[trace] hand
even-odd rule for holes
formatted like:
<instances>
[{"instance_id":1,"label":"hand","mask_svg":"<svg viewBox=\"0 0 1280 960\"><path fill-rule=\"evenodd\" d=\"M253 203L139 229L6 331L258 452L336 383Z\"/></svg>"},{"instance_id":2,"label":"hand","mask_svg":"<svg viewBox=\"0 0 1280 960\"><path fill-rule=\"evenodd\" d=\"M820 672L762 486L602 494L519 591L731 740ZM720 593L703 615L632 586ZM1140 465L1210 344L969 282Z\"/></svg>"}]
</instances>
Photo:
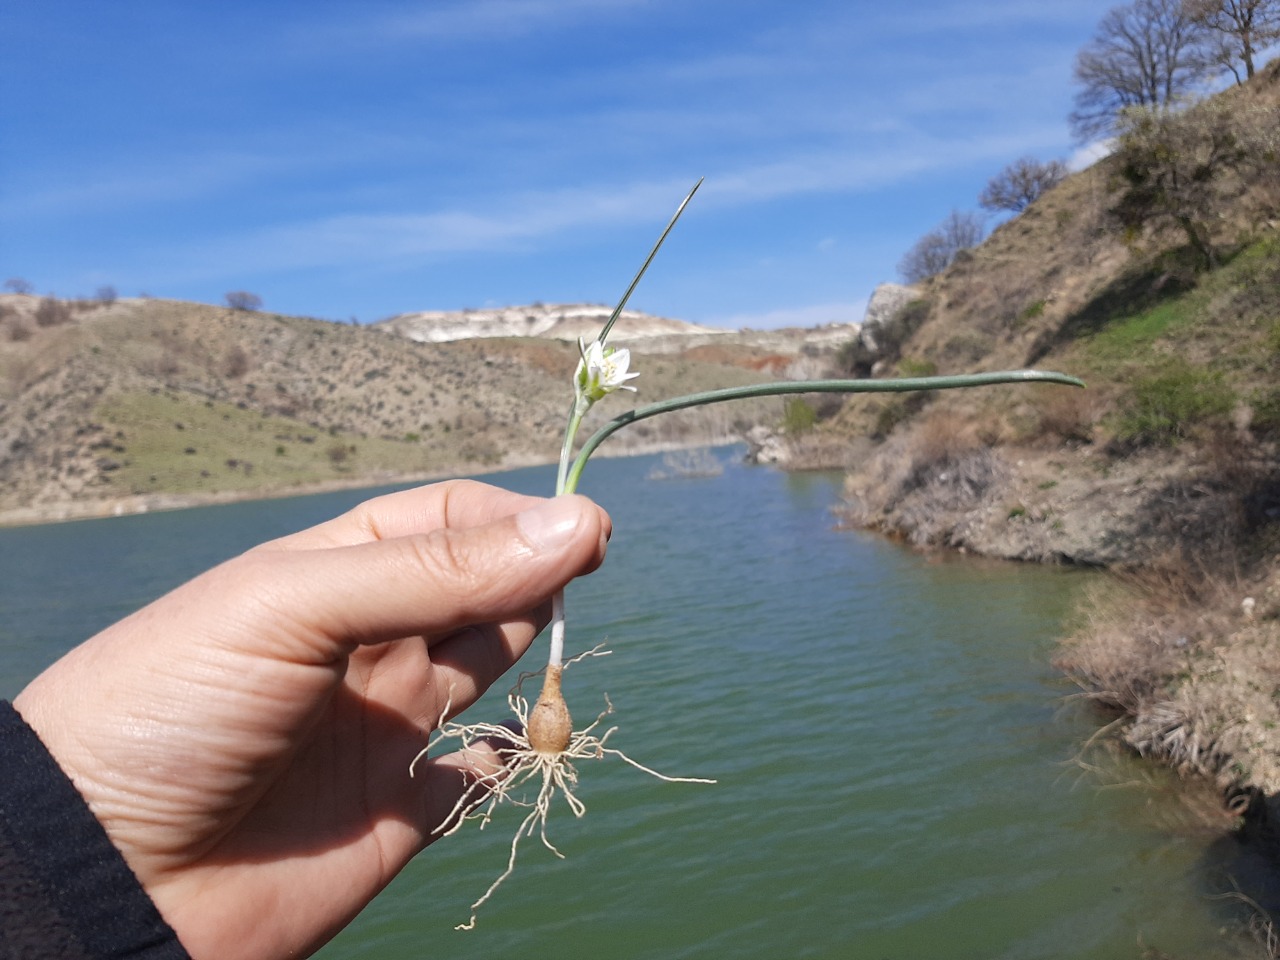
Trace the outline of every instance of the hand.
<instances>
[{"instance_id":1,"label":"hand","mask_svg":"<svg viewBox=\"0 0 1280 960\"><path fill-rule=\"evenodd\" d=\"M610 526L607 514L582 497L532 498L461 480L377 498L331 522L259 547L208 572L92 638L43 672L14 702L72 780L188 951L196 958L279 957L311 953L340 929L433 837L466 787L480 774L499 770L498 754L488 746L429 759L409 778L408 765L445 713L458 714L514 664L549 618L552 593L602 562Z\"/></svg>"}]
</instances>

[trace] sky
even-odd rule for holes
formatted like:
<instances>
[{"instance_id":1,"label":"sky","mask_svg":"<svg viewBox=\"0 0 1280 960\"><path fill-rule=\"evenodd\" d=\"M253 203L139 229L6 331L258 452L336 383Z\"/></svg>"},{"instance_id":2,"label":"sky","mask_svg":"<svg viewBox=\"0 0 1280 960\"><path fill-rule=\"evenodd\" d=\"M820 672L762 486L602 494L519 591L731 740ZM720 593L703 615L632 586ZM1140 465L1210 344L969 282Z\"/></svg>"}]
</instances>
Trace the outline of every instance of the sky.
<instances>
[{"instance_id":1,"label":"sky","mask_svg":"<svg viewBox=\"0 0 1280 960\"><path fill-rule=\"evenodd\" d=\"M116 0L4 0L0 19L0 278L23 277L40 293L91 297L100 289L221 304L229 290L251 291L271 312L366 322L409 311L617 300L682 197L699 177L706 180L631 301L633 308L701 324L756 328L858 321L876 284L900 280L896 266L912 244L954 210L978 211L977 196L989 179L1020 156L1067 159L1076 154L1066 121L1072 102L1071 62L1115 0L921 0L897 4L838 0Z\"/></svg>"}]
</instances>

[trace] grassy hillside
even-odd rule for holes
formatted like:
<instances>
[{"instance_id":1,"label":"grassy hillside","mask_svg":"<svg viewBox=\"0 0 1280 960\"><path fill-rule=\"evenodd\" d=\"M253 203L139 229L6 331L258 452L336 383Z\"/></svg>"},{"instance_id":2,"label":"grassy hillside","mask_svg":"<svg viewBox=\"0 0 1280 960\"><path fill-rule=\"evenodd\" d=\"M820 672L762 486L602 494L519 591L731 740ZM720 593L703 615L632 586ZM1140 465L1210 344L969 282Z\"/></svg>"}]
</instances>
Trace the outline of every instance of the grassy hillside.
<instances>
[{"instance_id":1,"label":"grassy hillside","mask_svg":"<svg viewBox=\"0 0 1280 960\"><path fill-rule=\"evenodd\" d=\"M906 308L914 325L889 373L950 373L1032 365L1082 376L1089 389L1026 388L890 399L855 397L812 431L859 453L846 487L849 521L923 545L947 545L1005 557L1104 565L1122 573L1106 596L1096 597L1059 660L1090 698L1124 718L1115 728L1128 746L1219 782L1249 825L1274 838L1280 799L1280 158L1274 147L1267 164L1200 180L1215 264L1211 270L1172 217L1136 228L1116 215L1127 184L1119 157L1109 158L1059 184L943 272L918 286L918 299ZM1269 131L1280 131L1280 60L1244 87L1222 95L1222 110L1266 110Z\"/></svg>"},{"instance_id":2,"label":"grassy hillside","mask_svg":"<svg viewBox=\"0 0 1280 960\"><path fill-rule=\"evenodd\" d=\"M164 300L64 303L10 295L0 299L0 510L72 504L74 513L109 508L122 498L227 494L262 495L307 485L369 483L551 460L558 452L577 349L572 343L529 339L494 339L423 345L380 331L322 321ZM719 356L670 354L640 357L642 400L763 380L750 347ZM610 449L728 439L755 420L777 418L778 406L763 401L730 411L707 411L649 421L621 434ZM622 398L593 413L596 418L615 415L629 405Z\"/></svg>"}]
</instances>

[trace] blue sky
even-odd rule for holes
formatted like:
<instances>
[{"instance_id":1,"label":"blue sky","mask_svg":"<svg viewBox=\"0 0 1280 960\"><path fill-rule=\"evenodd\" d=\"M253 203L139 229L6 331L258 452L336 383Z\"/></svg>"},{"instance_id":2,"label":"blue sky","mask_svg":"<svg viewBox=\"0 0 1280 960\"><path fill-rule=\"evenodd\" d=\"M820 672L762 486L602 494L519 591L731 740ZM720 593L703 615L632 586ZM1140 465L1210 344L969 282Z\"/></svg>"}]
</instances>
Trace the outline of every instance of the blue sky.
<instances>
[{"instance_id":1,"label":"blue sky","mask_svg":"<svg viewBox=\"0 0 1280 960\"><path fill-rule=\"evenodd\" d=\"M857 320L874 285L895 278L901 254L953 209L972 210L986 180L1018 156L1069 157L1072 60L1113 0L923 0L898 4L837 0L280 0L273 2L138 0L5 0L0 19L0 273L62 296L92 295L98 288L218 303L229 289L255 291L271 311L366 322L404 311L567 301L614 302L683 194L699 176L707 180L631 303L639 309L701 323L758 327Z\"/></svg>"}]
</instances>

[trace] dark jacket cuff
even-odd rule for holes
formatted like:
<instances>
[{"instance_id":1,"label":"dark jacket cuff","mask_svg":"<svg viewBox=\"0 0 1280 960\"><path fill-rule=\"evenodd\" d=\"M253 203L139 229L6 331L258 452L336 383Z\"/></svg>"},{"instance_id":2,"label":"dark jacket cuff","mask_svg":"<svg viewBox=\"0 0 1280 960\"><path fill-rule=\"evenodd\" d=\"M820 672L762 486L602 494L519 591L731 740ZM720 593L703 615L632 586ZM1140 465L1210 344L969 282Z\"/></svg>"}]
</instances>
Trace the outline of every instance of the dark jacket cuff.
<instances>
[{"instance_id":1,"label":"dark jacket cuff","mask_svg":"<svg viewBox=\"0 0 1280 960\"><path fill-rule=\"evenodd\" d=\"M103 958L144 958L148 960L190 960L187 954L81 796L34 732L8 702L0 700L0 960L99 960Z\"/></svg>"}]
</instances>

